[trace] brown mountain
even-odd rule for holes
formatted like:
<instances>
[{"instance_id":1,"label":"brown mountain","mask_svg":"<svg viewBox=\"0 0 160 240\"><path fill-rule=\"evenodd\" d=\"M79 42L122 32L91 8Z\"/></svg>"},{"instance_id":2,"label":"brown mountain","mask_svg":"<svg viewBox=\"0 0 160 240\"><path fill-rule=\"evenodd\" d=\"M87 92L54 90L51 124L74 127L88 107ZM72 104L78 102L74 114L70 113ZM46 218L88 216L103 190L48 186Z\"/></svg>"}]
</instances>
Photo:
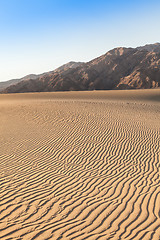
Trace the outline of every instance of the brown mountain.
<instances>
[{"instance_id":1,"label":"brown mountain","mask_svg":"<svg viewBox=\"0 0 160 240\"><path fill-rule=\"evenodd\" d=\"M134 48L121 48L123 47L116 48L97 58L87 63L76 64L74 62L72 67L70 62L68 67L65 65L61 67L57 70L50 72L38 77L37 79L24 80L15 85L10 86L3 91L4 93L24 92L57 91L80 90L91 90L98 89L96 90L109 89L117 89L150 88L160 87L160 43L148 45L142 47Z\"/></svg>"},{"instance_id":2,"label":"brown mountain","mask_svg":"<svg viewBox=\"0 0 160 240\"><path fill-rule=\"evenodd\" d=\"M10 86L15 85L18 83L22 82L23 81L34 80L39 78L47 74L50 74L56 72L60 72L68 69L69 68L74 68L81 65L83 63L81 62L72 62L74 61L70 62L52 71L40 74L31 74L19 79L13 79L8 81L2 82L0 82L0 91L2 91Z\"/></svg>"},{"instance_id":3,"label":"brown mountain","mask_svg":"<svg viewBox=\"0 0 160 240\"><path fill-rule=\"evenodd\" d=\"M0 82L0 91L1 91L8 87L12 85L14 85L20 82L20 81L33 79L37 79L38 77L38 75L32 74L28 75L24 77L19 79L13 79L8 81L2 82Z\"/></svg>"},{"instance_id":4,"label":"brown mountain","mask_svg":"<svg viewBox=\"0 0 160 240\"><path fill-rule=\"evenodd\" d=\"M138 47L136 48L139 50L146 50L152 52L160 52L160 43L157 43L153 44L148 44L144 46Z\"/></svg>"}]
</instances>

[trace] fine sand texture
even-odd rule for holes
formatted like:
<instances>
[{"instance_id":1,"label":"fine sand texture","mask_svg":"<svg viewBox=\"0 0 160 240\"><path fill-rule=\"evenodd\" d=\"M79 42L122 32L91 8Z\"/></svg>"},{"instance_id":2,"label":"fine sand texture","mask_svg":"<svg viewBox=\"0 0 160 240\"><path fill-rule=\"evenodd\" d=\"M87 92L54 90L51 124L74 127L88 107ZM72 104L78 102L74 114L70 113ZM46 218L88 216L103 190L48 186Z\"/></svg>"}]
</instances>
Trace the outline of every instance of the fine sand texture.
<instances>
[{"instance_id":1,"label":"fine sand texture","mask_svg":"<svg viewBox=\"0 0 160 240\"><path fill-rule=\"evenodd\" d=\"M39 239L46 240L50 239L57 240L107 240L111 239L142 240L160 239L160 89L152 90L99 91L87 92L36 93L0 95L0 240L34 240Z\"/></svg>"}]
</instances>

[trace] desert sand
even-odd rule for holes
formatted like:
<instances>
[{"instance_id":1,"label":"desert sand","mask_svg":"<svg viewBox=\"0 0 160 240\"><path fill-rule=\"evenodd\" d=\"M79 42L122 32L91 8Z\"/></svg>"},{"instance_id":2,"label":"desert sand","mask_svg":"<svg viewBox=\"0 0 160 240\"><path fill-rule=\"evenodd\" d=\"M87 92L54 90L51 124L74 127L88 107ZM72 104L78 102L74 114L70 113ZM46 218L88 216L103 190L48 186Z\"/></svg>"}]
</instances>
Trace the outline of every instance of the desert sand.
<instances>
[{"instance_id":1,"label":"desert sand","mask_svg":"<svg viewBox=\"0 0 160 240\"><path fill-rule=\"evenodd\" d=\"M153 90L142 90L108 91L78 92L12 94L0 95L0 204L0 240L14 239L18 240L43 239L63 240L84 239L92 240L125 239L129 240L152 239L156 240L160 239L160 89Z\"/></svg>"}]
</instances>

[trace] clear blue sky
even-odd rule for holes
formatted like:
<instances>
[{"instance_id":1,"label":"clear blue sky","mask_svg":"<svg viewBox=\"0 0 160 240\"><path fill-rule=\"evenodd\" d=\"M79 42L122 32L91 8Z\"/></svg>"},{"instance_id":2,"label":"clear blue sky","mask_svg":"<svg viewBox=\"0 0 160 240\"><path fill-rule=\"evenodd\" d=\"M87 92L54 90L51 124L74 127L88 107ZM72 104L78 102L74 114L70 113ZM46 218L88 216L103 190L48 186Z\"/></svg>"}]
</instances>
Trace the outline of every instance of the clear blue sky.
<instances>
[{"instance_id":1,"label":"clear blue sky","mask_svg":"<svg viewBox=\"0 0 160 240\"><path fill-rule=\"evenodd\" d=\"M151 43L160 42L160 0L70 0L0 0L0 82L14 78L18 78L31 73L40 73L54 69L59 66L70 61L88 61L103 54L114 47L122 46L129 47L134 47Z\"/></svg>"}]
</instances>

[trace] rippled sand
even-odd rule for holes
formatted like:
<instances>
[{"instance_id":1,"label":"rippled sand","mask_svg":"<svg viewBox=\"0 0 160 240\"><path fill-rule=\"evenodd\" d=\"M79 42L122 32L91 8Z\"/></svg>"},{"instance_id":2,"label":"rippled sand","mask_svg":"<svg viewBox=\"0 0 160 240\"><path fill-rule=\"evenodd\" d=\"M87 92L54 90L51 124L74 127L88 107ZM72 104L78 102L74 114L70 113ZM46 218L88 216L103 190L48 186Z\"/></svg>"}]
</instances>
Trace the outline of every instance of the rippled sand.
<instances>
[{"instance_id":1,"label":"rippled sand","mask_svg":"<svg viewBox=\"0 0 160 240\"><path fill-rule=\"evenodd\" d=\"M84 239L93 240L98 239L103 240L114 239L141 240L160 239L160 89L155 90L111 91L77 92L20 94L0 95L0 137L1 141L0 148L0 239L5 240L14 239L18 240L43 239L63 240Z\"/></svg>"}]
</instances>

